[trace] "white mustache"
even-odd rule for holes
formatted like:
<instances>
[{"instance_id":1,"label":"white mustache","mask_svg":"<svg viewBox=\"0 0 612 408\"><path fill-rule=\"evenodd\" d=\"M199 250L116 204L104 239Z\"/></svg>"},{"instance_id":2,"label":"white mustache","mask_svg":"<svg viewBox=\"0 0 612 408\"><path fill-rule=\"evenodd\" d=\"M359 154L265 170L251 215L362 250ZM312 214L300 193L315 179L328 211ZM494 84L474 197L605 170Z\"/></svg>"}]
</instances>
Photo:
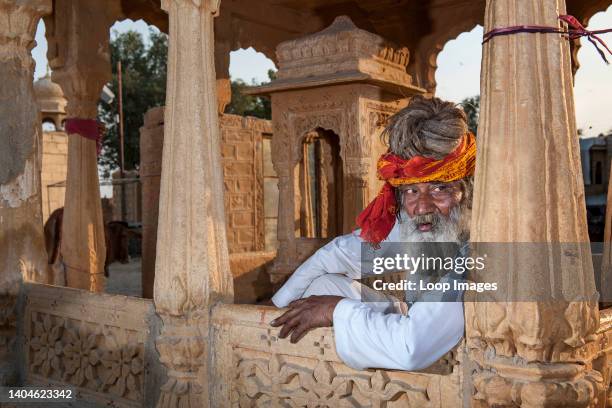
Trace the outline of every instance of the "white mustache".
<instances>
[{"instance_id":1,"label":"white mustache","mask_svg":"<svg viewBox=\"0 0 612 408\"><path fill-rule=\"evenodd\" d=\"M405 242L459 242L461 238L461 225L460 221L462 212L459 207L455 207L451 211L449 215L445 216L438 213L432 213L417 215L412 218L407 216L402 218L403 221L400 226L400 232L401 240ZM418 230L418 226L427 223L432 225L431 231L423 232Z\"/></svg>"}]
</instances>

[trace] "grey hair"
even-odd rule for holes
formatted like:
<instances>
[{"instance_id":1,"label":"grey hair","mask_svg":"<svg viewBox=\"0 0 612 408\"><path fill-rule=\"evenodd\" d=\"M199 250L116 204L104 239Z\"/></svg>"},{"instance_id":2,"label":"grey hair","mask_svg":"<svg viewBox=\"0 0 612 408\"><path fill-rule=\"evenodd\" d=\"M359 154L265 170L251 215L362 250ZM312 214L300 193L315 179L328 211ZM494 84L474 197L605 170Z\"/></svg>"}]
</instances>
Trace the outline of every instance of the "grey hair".
<instances>
[{"instance_id":1,"label":"grey hair","mask_svg":"<svg viewBox=\"0 0 612 408\"><path fill-rule=\"evenodd\" d=\"M409 159L415 156L422 156L429 157L439 160L448 154L458 146L462 137L468 130L466 115L464 111L454 103L445 101L435 97L428 98L418 95L412 98L407 106L389 118L388 123L381 136L383 143L389 146L391 152L398 155L404 159Z\"/></svg>"}]
</instances>

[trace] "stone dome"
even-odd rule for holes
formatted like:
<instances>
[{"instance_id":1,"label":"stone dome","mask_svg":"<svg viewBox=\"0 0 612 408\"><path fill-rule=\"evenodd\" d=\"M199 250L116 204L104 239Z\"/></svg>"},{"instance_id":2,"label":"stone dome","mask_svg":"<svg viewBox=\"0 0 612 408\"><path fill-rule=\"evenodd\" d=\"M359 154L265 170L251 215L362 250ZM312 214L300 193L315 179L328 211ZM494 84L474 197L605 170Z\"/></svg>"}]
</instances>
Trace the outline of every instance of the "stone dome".
<instances>
[{"instance_id":1,"label":"stone dome","mask_svg":"<svg viewBox=\"0 0 612 408\"><path fill-rule=\"evenodd\" d=\"M63 98L64 96L63 92L60 86L52 81L50 77L46 76L34 82L34 88L35 94L37 98L52 97L59 97Z\"/></svg>"},{"instance_id":2,"label":"stone dome","mask_svg":"<svg viewBox=\"0 0 612 408\"><path fill-rule=\"evenodd\" d=\"M34 90L36 98L40 106L42 113L65 113L65 109L67 102L60 86L52 81L49 76L46 76L34 82Z\"/></svg>"}]
</instances>

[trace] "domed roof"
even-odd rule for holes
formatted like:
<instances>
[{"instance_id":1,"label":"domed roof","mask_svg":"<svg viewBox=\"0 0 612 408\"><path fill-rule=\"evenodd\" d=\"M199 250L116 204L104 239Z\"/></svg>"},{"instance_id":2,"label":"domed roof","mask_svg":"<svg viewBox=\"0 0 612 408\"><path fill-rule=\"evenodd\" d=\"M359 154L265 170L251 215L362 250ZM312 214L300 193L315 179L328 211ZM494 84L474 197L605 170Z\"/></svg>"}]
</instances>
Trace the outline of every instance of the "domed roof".
<instances>
[{"instance_id":1,"label":"domed roof","mask_svg":"<svg viewBox=\"0 0 612 408\"><path fill-rule=\"evenodd\" d=\"M34 82L34 90L37 98L51 98L56 97L63 98L64 96L63 92L61 88L58 84L54 83L48 75Z\"/></svg>"},{"instance_id":2,"label":"domed roof","mask_svg":"<svg viewBox=\"0 0 612 408\"><path fill-rule=\"evenodd\" d=\"M64 114L67 101L60 86L52 81L49 75L48 75L34 82L34 90L36 99L40 107L41 112L46 113L59 113Z\"/></svg>"}]
</instances>

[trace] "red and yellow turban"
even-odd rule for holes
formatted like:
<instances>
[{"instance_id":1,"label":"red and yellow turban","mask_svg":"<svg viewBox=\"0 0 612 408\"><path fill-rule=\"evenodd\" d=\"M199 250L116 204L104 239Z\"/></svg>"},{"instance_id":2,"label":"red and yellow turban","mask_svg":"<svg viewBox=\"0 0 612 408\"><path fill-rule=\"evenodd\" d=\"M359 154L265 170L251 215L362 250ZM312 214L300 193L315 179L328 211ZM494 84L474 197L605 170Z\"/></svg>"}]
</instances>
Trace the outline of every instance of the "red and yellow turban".
<instances>
[{"instance_id":1,"label":"red and yellow turban","mask_svg":"<svg viewBox=\"0 0 612 408\"><path fill-rule=\"evenodd\" d=\"M387 238L395 222L396 212L395 188L401 185L430 182L434 181L449 182L462 179L474 174L476 154L475 136L471 133L467 133L456 148L444 158L439 160L418 156L406 160L392 153L385 153L379 160L377 166L378 179L385 180L385 184L377 196L357 218L357 224L361 229L360 237L374 245L378 245L382 241Z\"/></svg>"}]
</instances>

